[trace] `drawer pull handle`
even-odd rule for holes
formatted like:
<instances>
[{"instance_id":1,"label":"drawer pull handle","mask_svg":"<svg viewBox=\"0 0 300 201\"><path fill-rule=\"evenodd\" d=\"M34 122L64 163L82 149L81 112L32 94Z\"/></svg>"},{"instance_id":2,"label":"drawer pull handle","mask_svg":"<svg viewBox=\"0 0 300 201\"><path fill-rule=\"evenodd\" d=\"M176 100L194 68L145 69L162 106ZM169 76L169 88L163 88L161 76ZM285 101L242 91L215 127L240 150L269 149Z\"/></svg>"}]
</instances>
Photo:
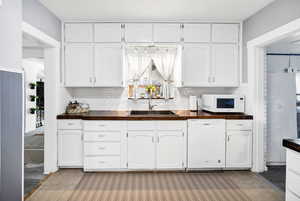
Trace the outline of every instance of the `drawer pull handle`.
<instances>
[{"instance_id":1,"label":"drawer pull handle","mask_svg":"<svg viewBox=\"0 0 300 201\"><path fill-rule=\"evenodd\" d=\"M99 125L99 127L105 127L105 125Z\"/></svg>"},{"instance_id":2,"label":"drawer pull handle","mask_svg":"<svg viewBox=\"0 0 300 201\"><path fill-rule=\"evenodd\" d=\"M98 147L99 150L105 150L105 147Z\"/></svg>"},{"instance_id":3,"label":"drawer pull handle","mask_svg":"<svg viewBox=\"0 0 300 201\"><path fill-rule=\"evenodd\" d=\"M68 126L70 126L74 125L74 123L68 123Z\"/></svg>"},{"instance_id":4,"label":"drawer pull handle","mask_svg":"<svg viewBox=\"0 0 300 201\"><path fill-rule=\"evenodd\" d=\"M98 161L98 163L103 164L106 162L104 161Z\"/></svg>"},{"instance_id":5,"label":"drawer pull handle","mask_svg":"<svg viewBox=\"0 0 300 201\"><path fill-rule=\"evenodd\" d=\"M212 124L209 123L205 123L202 125L208 126Z\"/></svg>"},{"instance_id":6,"label":"drawer pull handle","mask_svg":"<svg viewBox=\"0 0 300 201\"><path fill-rule=\"evenodd\" d=\"M101 138L105 137L105 135L98 135L99 138Z\"/></svg>"}]
</instances>

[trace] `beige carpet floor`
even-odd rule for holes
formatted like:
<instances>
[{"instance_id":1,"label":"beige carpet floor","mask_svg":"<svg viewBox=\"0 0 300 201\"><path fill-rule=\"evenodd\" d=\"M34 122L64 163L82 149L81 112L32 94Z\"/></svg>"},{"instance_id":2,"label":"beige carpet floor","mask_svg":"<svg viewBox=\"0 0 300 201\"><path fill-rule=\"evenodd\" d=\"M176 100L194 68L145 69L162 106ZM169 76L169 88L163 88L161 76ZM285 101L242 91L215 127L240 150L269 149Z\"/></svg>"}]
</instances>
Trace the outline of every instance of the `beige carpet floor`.
<instances>
[{"instance_id":1,"label":"beige carpet floor","mask_svg":"<svg viewBox=\"0 0 300 201\"><path fill-rule=\"evenodd\" d=\"M61 170L48 178L26 201L284 201L284 193L275 187L260 176L251 172L243 171L192 173L98 173L84 173L79 170Z\"/></svg>"}]
</instances>

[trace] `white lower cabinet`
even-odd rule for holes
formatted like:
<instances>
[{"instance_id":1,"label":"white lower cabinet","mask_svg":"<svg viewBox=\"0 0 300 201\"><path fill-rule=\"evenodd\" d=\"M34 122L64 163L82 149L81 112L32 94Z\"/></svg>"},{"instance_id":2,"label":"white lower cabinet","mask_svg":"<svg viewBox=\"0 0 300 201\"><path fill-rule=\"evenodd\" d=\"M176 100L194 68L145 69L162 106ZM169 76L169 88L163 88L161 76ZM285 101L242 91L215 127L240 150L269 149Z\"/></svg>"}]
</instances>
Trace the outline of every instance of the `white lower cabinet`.
<instances>
[{"instance_id":1,"label":"white lower cabinet","mask_svg":"<svg viewBox=\"0 0 300 201\"><path fill-rule=\"evenodd\" d=\"M292 150L291 149L287 149L287 165L286 172L287 170L286 177L286 201L300 201L300 153Z\"/></svg>"},{"instance_id":2,"label":"white lower cabinet","mask_svg":"<svg viewBox=\"0 0 300 201\"><path fill-rule=\"evenodd\" d=\"M127 157L127 150L126 127L126 121L84 121L83 125L84 133L84 170L87 171L117 170L126 169Z\"/></svg>"},{"instance_id":3,"label":"white lower cabinet","mask_svg":"<svg viewBox=\"0 0 300 201\"><path fill-rule=\"evenodd\" d=\"M226 168L251 168L252 166L252 120L227 120L226 141Z\"/></svg>"},{"instance_id":4,"label":"white lower cabinet","mask_svg":"<svg viewBox=\"0 0 300 201\"><path fill-rule=\"evenodd\" d=\"M180 131L158 131L157 136L157 169L181 169L185 168L185 147L184 132Z\"/></svg>"},{"instance_id":5,"label":"white lower cabinet","mask_svg":"<svg viewBox=\"0 0 300 201\"><path fill-rule=\"evenodd\" d=\"M184 169L186 162L186 121L132 121L128 123L128 169Z\"/></svg>"},{"instance_id":6,"label":"white lower cabinet","mask_svg":"<svg viewBox=\"0 0 300 201\"><path fill-rule=\"evenodd\" d=\"M74 125L80 125L79 121L78 120L70 121L72 120L64 121L66 120L61 120L61 122L58 122L60 130L58 130L58 166L61 167L74 168L79 167L79 168L83 166L82 139L82 131L78 129L79 130L73 130L69 128L74 128Z\"/></svg>"},{"instance_id":7,"label":"white lower cabinet","mask_svg":"<svg viewBox=\"0 0 300 201\"><path fill-rule=\"evenodd\" d=\"M155 146L154 135L155 135L154 131L128 131L128 168L131 169L154 169L155 167Z\"/></svg>"},{"instance_id":8,"label":"white lower cabinet","mask_svg":"<svg viewBox=\"0 0 300 201\"><path fill-rule=\"evenodd\" d=\"M188 169L206 169L225 168L225 120L221 119L197 119L193 120L188 120Z\"/></svg>"}]
</instances>

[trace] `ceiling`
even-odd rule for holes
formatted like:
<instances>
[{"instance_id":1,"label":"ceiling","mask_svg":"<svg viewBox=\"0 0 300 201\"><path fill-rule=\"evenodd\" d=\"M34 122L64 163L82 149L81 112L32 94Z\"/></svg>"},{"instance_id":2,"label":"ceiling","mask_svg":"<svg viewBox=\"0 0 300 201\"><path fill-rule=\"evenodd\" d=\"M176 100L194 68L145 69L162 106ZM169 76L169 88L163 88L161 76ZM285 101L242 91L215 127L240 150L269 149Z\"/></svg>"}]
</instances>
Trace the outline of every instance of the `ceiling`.
<instances>
[{"instance_id":1,"label":"ceiling","mask_svg":"<svg viewBox=\"0 0 300 201\"><path fill-rule=\"evenodd\" d=\"M62 19L69 20L79 19L86 20L90 19L99 20L206 20L239 21L244 20L275 0L49 0L38 0L42 3L55 14Z\"/></svg>"}]
</instances>

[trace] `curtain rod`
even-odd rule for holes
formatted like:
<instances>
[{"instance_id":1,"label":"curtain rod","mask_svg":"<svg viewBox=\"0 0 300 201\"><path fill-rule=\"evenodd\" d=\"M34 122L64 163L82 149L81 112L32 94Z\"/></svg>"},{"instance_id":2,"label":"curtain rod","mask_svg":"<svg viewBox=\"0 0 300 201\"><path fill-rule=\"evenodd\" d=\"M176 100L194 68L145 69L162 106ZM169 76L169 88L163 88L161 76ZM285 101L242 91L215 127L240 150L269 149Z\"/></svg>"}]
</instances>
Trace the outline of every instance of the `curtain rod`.
<instances>
[{"instance_id":1,"label":"curtain rod","mask_svg":"<svg viewBox=\"0 0 300 201\"><path fill-rule=\"evenodd\" d=\"M271 55L277 56L275 55L280 56L300 56L300 54L291 54L277 53L267 53L267 56L273 56Z\"/></svg>"}]
</instances>

